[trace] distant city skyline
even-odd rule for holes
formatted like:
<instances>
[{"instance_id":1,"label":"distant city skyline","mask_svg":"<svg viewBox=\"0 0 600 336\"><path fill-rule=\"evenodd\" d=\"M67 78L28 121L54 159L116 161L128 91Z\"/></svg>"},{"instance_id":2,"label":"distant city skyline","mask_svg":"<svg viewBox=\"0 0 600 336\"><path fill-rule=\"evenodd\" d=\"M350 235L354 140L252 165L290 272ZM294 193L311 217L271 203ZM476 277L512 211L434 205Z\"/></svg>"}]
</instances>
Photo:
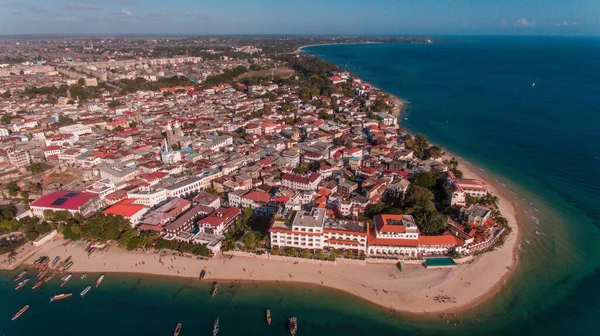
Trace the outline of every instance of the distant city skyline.
<instances>
[{"instance_id":1,"label":"distant city skyline","mask_svg":"<svg viewBox=\"0 0 600 336\"><path fill-rule=\"evenodd\" d=\"M173 0L169 1L149 0L83 0L79 1L61 0L0 0L0 35L36 34L196 34L201 35L224 34L349 34L357 35L380 34L418 35L463 34L584 35L600 35L600 1L594 0L501 1L485 0L394 0L371 2L352 0L250 0Z\"/></svg>"}]
</instances>

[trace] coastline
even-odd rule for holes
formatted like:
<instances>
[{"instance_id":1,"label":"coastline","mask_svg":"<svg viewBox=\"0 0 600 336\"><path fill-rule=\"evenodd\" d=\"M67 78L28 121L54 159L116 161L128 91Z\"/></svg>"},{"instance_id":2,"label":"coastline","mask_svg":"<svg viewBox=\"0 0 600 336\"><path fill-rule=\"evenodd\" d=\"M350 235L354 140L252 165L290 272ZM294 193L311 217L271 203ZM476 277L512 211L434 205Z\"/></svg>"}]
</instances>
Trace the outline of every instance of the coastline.
<instances>
[{"instance_id":1,"label":"coastline","mask_svg":"<svg viewBox=\"0 0 600 336\"><path fill-rule=\"evenodd\" d=\"M401 273L394 264L368 264L364 265L344 264L340 265L324 263L318 265L311 263L267 260L259 257L246 257L218 255L208 261L168 255L161 257L154 252L126 251L113 245L107 250L88 255L81 247L61 238L56 238L46 244L32 257L25 263L30 264L40 255L71 257L74 263L70 271L80 273L115 273L140 274L160 276L172 276L197 279L202 268L207 271L205 282L217 281L276 283L283 282L294 284L311 284L335 289L363 299L376 305L402 313L421 315L444 312L459 312L475 307L494 295L502 288L502 284L515 270L512 254L517 239L515 231L502 247L495 250L476 257L471 263L452 269L428 270L420 265L405 265ZM447 295L453 298L453 302L440 303L432 299L438 295ZM504 209L503 213L513 226L515 217L509 211ZM465 175L474 173L465 169ZM371 275L365 279L364 274ZM505 201L503 195L501 202Z\"/></svg>"},{"instance_id":2,"label":"coastline","mask_svg":"<svg viewBox=\"0 0 600 336\"><path fill-rule=\"evenodd\" d=\"M420 315L444 312L460 312L478 306L497 294L503 287L504 283L514 275L518 266L517 248L520 236L516 212L517 203L499 186L479 172L477 167L457 157L465 177L481 179L485 182L490 192L499 197L499 207L513 229L502 247L475 257L472 262L453 269L427 270L419 265L406 265L401 273L393 264L339 265L303 263L300 259L298 264L288 261L277 261L248 257L226 257L221 254L208 261L166 255L160 263L158 254L137 251L129 252L113 246L109 249L89 256L81 247L70 244L65 246L68 242L58 238L44 245L27 263L31 263L36 256L43 255L65 257L72 254L74 263L70 271L77 272L129 273L163 276L173 276L196 279L203 268L207 270L206 281L231 281L272 283L310 284L336 289L397 312ZM403 100L384 91L376 89L387 93L394 102L400 102L401 106L392 114L398 118L405 104ZM452 302L442 303L432 300L437 295L446 295L452 298ZM363 274L370 274L366 280Z\"/></svg>"},{"instance_id":3,"label":"coastline","mask_svg":"<svg viewBox=\"0 0 600 336\"><path fill-rule=\"evenodd\" d=\"M337 42L332 42L330 43L319 43L306 45L299 47L293 52L291 53L296 54L300 54L304 48L309 47L315 46L336 45L343 45L364 44L384 44L384 42L341 42L335 43Z\"/></svg>"}]
</instances>

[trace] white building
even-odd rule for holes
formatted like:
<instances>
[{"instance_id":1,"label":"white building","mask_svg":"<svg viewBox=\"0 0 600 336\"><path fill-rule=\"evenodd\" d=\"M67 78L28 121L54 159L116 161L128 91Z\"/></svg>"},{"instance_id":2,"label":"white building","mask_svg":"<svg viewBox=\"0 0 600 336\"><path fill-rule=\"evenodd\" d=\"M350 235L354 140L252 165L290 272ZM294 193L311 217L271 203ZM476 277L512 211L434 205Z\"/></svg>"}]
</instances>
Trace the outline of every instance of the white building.
<instances>
[{"instance_id":1,"label":"white building","mask_svg":"<svg viewBox=\"0 0 600 336\"><path fill-rule=\"evenodd\" d=\"M294 174L284 174L282 178L282 186L296 190L316 190L319 184L323 178L321 174L315 173L309 176L305 176Z\"/></svg>"},{"instance_id":2,"label":"white building","mask_svg":"<svg viewBox=\"0 0 600 336\"><path fill-rule=\"evenodd\" d=\"M166 187L167 197L186 197L194 193L198 192L204 188L204 183L202 178L198 177L192 177L187 179L170 186Z\"/></svg>"},{"instance_id":3,"label":"white building","mask_svg":"<svg viewBox=\"0 0 600 336\"><path fill-rule=\"evenodd\" d=\"M128 192L126 197L131 198L136 200L134 203L144 205L149 207L153 207L167 199L167 190L163 189L157 190L148 190L146 191L137 189L139 190Z\"/></svg>"},{"instance_id":4,"label":"white building","mask_svg":"<svg viewBox=\"0 0 600 336\"><path fill-rule=\"evenodd\" d=\"M100 175L102 179L108 179L113 182L117 183L131 180L138 175L139 171L135 169L126 167L104 166L100 168Z\"/></svg>"},{"instance_id":5,"label":"white building","mask_svg":"<svg viewBox=\"0 0 600 336\"><path fill-rule=\"evenodd\" d=\"M314 249L332 248L339 249L352 249L361 252L366 252L367 248L367 242L368 228L365 223L352 221L340 220L332 220L327 217L326 213L327 209L318 208L314 208L309 212L301 210L297 212L292 223L274 220L269 231L271 240L271 245L283 248L288 247Z\"/></svg>"},{"instance_id":6,"label":"white building","mask_svg":"<svg viewBox=\"0 0 600 336\"><path fill-rule=\"evenodd\" d=\"M32 157L28 151L24 150L13 150L8 153L8 157L9 161L14 167L18 168L28 166L32 163Z\"/></svg>"},{"instance_id":7,"label":"white building","mask_svg":"<svg viewBox=\"0 0 600 336\"><path fill-rule=\"evenodd\" d=\"M464 243L458 238L447 232L441 235L431 236L421 236L413 217L409 215L402 215L382 214L374 217L375 224L374 231L369 235L368 248L368 255L372 257L381 257L398 259L407 257L411 258L415 258L421 255L446 254L461 247Z\"/></svg>"},{"instance_id":8,"label":"white building","mask_svg":"<svg viewBox=\"0 0 600 336\"><path fill-rule=\"evenodd\" d=\"M92 133L92 129L91 126L80 124L72 124L74 125L70 125L64 126L59 128L59 133L62 134L73 134L79 136L83 134L90 133Z\"/></svg>"}]
</instances>

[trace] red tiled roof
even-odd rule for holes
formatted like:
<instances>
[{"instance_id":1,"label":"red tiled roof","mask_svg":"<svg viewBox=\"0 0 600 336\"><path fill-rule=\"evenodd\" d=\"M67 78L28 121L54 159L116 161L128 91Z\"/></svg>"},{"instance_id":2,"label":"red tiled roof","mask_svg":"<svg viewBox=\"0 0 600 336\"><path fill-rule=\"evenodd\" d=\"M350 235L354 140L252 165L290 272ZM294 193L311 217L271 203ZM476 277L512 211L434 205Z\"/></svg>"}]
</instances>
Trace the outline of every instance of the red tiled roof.
<instances>
[{"instance_id":1,"label":"red tiled roof","mask_svg":"<svg viewBox=\"0 0 600 336\"><path fill-rule=\"evenodd\" d=\"M383 238L377 238L375 235L375 230L371 230L369 234L368 239L368 245L393 246L399 246L418 247L418 239L405 239Z\"/></svg>"},{"instance_id":2,"label":"red tiled roof","mask_svg":"<svg viewBox=\"0 0 600 336\"><path fill-rule=\"evenodd\" d=\"M104 214L111 215L126 217L130 217L145 209L145 206L136 204L133 205L134 199L126 199L114 205L103 211Z\"/></svg>"},{"instance_id":3,"label":"red tiled roof","mask_svg":"<svg viewBox=\"0 0 600 336\"><path fill-rule=\"evenodd\" d=\"M251 191L249 192L243 196L243 198L252 200L252 201L264 203L268 203L271 198L271 195L267 193L259 191Z\"/></svg>"},{"instance_id":4,"label":"red tiled roof","mask_svg":"<svg viewBox=\"0 0 600 336\"><path fill-rule=\"evenodd\" d=\"M386 233L392 232L399 233L404 233L407 228L403 225L392 225L388 224L388 220L402 221L403 215L384 214L376 215L375 221L378 227L379 232Z\"/></svg>"},{"instance_id":5,"label":"red tiled roof","mask_svg":"<svg viewBox=\"0 0 600 336\"><path fill-rule=\"evenodd\" d=\"M199 227L205 224L209 224L214 227L217 227L231 220L237 216L240 215L241 211L238 207L231 207L229 208L220 208L214 211L207 217L198 222Z\"/></svg>"},{"instance_id":6,"label":"red tiled roof","mask_svg":"<svg viewBox=\"0 0 600 336\"><path fill-rule=\"evenodd\" d=\"M77 211L81 207L97 196L97 194L88 192L68 191L61 190L43 196L31 203L31 207L40 207L67 210L73 210Z\"/></svg>"},{"instance_id":7,"label":"red tiled roof","mask_svg":"<svg viewBox=\"0 0 600 336\"><path fill-rule=\"evenodd\" d=\"M432 236L419 236L418 241L420 246L432 246L453 245L461 245L464 243L458 239L458 238L447 232L442 235Z\"/></svg>"}]
</instances>

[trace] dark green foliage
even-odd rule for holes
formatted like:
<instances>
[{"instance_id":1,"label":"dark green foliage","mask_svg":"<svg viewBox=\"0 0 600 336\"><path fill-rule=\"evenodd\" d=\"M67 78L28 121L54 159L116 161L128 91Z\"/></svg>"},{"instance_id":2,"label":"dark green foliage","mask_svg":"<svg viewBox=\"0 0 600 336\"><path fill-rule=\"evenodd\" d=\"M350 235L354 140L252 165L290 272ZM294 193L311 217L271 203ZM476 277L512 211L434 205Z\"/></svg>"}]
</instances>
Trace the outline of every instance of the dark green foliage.
<instances>
[{"instance_id":1,"label":"dark green foliage","mask_svg":"<svg viewBox=\"0 0 600 336\"><path fill-rule=\"evenodd\" d=\"M424 208L430 210L435 210L435 207L433 203L433 199L434 195L431 191L423 187L416 185L410 187L407 193L405 200L406 205L411 208Z\"/></svg>"},{"instance_id":2,"label":"dark green foliage","mask_svg":"<svg viewBox=\"0 0 600 336\"><path fill-rule=\"evenodd\" d=\"M11 181L7 186L7 188L9 196L13 197L17 196L20 190L20 188L15 181Z\"/></svg>"},{"instance_id":3,"label":"dark green foliage","mask_svg":"<svg viewBox=\"0 0 600 336\"><path fill-rule=\"evenodd\" d=\"M85 101L94 98L100 98L105 88L106 83L99 83L99 85L95 87L85 87L80 84L76 84L69 86L65 85L61 85L58 87L51 86L37 87L31 87L27 88L21 93L25 96L31 99L39 95L46 95L53 96L57 98L61 96L63 97L67 97L67 90L69 90L73 99L78 99L81 101Z\"/></svg>"},{"instance_id":4,"label":"dark green foliage","mask_svg":"<svg viewBox=\"0 0 600 336\"><path fill-rule=\"evenodd\" d=\"M413 185L423 187L431 190L432 189L436 186L436 178L433 173L429 172L422 172L415 175Z\"/></svg>"},{"instance_id":5,"label":"dark green foliage","mask_svg":"<svg viewBox=\"0 0 600 336\"><path fill-rule=\"evenodd\" d=\"M162 88L168 88L178 86L192 86L195 84L186 77L180 76L174 76L172 77L164 77L160 78L156 81L152 82L140 77L133 79L120 79L117 83L122 89L121 94L133 93L137 91L156 91Z\"/></svg>"},{"instance_id":6,"label":"dark green foliage","mask_svg":"<svg viewBox=\"0 0 600 336\"><path fill-rule=\"evenodd\" d=\"M63 126L70 125L74 123L74 120L71 118L64 116L60 115L57 124L59 126Z\"/></svg>"},{"instance_id":7,"label":"dark green foliage","mask_svg":"<svg viewBox=\"0 0 600 336\"><path fill-rule=\"evenodd\" d=\"M413 209L412 214L419 229L422 235L437 235L441 234L445 230L446 224L448 217L434 210L419 207Z\"/></svg>"},{"instance_id":8,"label":"dark green foliage","mask_svg":"<svg viewBox=\"0 0 600 336\"><path fill-rule=\"evenodd\" d=\"M245 67L239 66L234 69L227 71L221 74L213 76L208 76L206 80L201 84L205 87L209 87L214 86L221 84L225 82L230 82L240 75L248 71Z\"/></svg>"},{"instance_id":9,"label":"dark green foliage","mask_svg":"<svg viewBox=\"0 0 600 336\"><path fill-rule=\"evenodd\" d=\"M415 157L422 159L427 155L426 151L428 148L428 140L426 135L419 133L413 137L408 134L404 136L404 140L406 148L413 150Z\"/></svg>"},{"instance_id":10,"label":"dark green foliage","mask_svg":"<svg viewBox=\"0 0 600 336\"><path fill-rule=\"evenodd\" d=\"M39 163L33 163L27 167L27 170L33 173L34 174L38 174L44 171Z\"/></svg>"},{"instance_id":11,"label":"dark green foliage","mask_svg":"<svg viewBox=\"0 0 600 336\"><path fill-rule=\"evenodd\" d=\"M210 254L210 250L206 246L182 242L174 241L176 240L170 241L161 239L153 246L157 249L165 249L174 250L178 251L182 253L191 253L195 255L207 256Z\"/></svg>"}]
</instances>

